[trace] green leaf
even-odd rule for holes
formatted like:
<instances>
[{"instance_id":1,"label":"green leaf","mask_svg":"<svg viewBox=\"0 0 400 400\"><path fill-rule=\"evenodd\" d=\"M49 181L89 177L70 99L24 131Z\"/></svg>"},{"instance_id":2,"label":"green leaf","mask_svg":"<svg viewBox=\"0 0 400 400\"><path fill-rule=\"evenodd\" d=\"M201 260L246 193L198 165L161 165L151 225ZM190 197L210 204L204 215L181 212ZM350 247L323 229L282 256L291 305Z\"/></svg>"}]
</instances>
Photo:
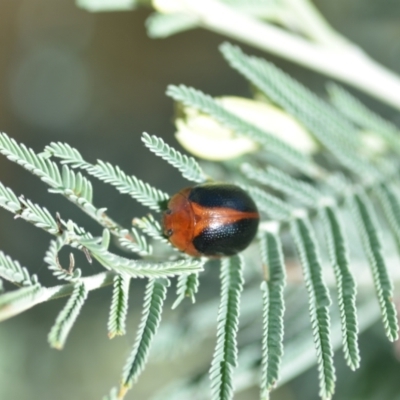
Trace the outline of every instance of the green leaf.
<instances>
[{"instance_id":1,"label":"green leaf","mask_svg":"<svg viewBox=\"0 0 400 400\"><path fill-rule=\"evenodd\" d=\"M148 243L146 237L139 234L136 228L131 228L132 238L122 237L118 239L119 242L122 247L131 251L143 257L148 256L152 254L153 250L152 246Z\"/></svg>"},{"instance_id":2,"label":"green leaf","mask_svg":"<svg viewBox=\"0 0 400 400\"><path fill-rule=\"evenodd\" d=\"M317 201L323 197L322 193L320 192L311 185L298 179L292 178L291 176L280 170L271 166L264 170L256 168L248 164L243 164L242 169L245 174L250 178L255 180L260 183L270 186L270 187L286 194L290 198L294 198L307 205L315 208Z\"/></svg>"},{"instance_id":3,"label":"green leaf","mask_svg":"<svg viewBox=\"0 0 400 400\"><path fill-rule=\"evenodd\" d=\"M0 206L4 208L14 214L21 210L21 205L18 198L13 191L9 188L5 186L0 182Z\"/></svg>"},{"instance_id":4,"label":"green leaf","mask_svg":"<svg viewBox=\"0 0 400 400\"><path fill-rule=\"evenodd\" d=\"M212 400L228 400L233 398L233 372L237 365L237 356L238 352L237 343L237 335L239 322L240 302L240 298L243 287L243 260L240 255L229 258L222 259L220 276L221 282L221 294L217 322L217 341L210 370Z\"/></svg>"},{"instance_id":5,"label":"green leaf","mask_svg":"<svg viewBox=\"0 0 400 400\"><path fill-rule=\"evenodd\" d=\"M114 338L117 335L124 335L126 332L126 320L128 309L129 289L130 281L131 277L124 275L116 275L114 279L112 301L109 315L108 324L108 335L110 339Z\"/></svg>"},{"instance_id":6,"label":"green leaf","mask_svg":"<svg viewBox=\"0 0 400 400\"><path fill-rule=\"evenodd\" d=\"M189 275L181 275L178 277L177 290L177 298L173 304L171 309L175 309L183 301L185 297L189 297L194 305L195 301L195 296L198 291L199 283L199 278L198 273L193 273Z\"/></svg>"},{"instance_id":7,"label":"green leaf","mask_svg":"<svg viewBox=\"0 0 400 400\"><path fill-rule=\"evenodd\" d=\"M302 219L298 218L291 221L291 230L300 258L303 271L303 274L309 297L309 309L311 318L311 322L317 356L320 386L320 396L324 399L330 399L334 393L335 379L335 371L333 361L333 351L330 336L330 326L329 307L331 303L328 290L322 278L322 268L318 250L317 241L311 225L307 218Z\"/></svg>"},{"instance_id":8,"label":"green leaf","mask_svg":"<svg viewBox=\"0 0 400 400\"><path fill-rule=\"evenodd\" d=\"M74 258L72 253L70 253L70 264L68 270L62 268L59 262L58 254L64 245L69 241L69 237L68 233L51 241L44 260L48 265L49 270L51 270L53 274L57 279L75 282L79 280L81 276L81 270L77 268L74 270Z\"/></svg>"},{"instance_id":9,"label":"green leaf","mask_svg":"<svg viewBox=\"0 0 400 400\"><path fill-rule=\"evenodd\" d=\"M97 239L91 239L81 238L77 241L89 251L92 257L99 261L101 265L120 274L125 274L133 278L165 278L182 274L188 274L202 271L203 267L204 261L193 258L188 258L175 261L156 262L152 262L140 260L133 260L119 256L110 252L99 244Z\"/></svg>"},{"instance_id":10,"label":"green leaf","mask_svg":"<svg viewBox=\"0 0 400 400\"><path fill-rule=\"evenodd\" d=\"M283 354L283 337L284 331L283 318L285 307L283 293L285 285L286 276L282 250L282 245L278 235L271 232L267 232L262 236L260 245L263 264L268 272L267 280L262 282L261 287L263 294L263 315L262 360L261 398L267 398L269 390L275 387L279 377L279 372Z\"/></svg>"},{"instance_id":11,"label":"green leaf","mask_svg":"<svg viewBox=\"0 0 400 400\"><path fill-rule=\"evenodd\" d=\"M360 139L359 134L355 127L336 110L328 104L320 99L299 83L272 64L260 58L247 56L236 46L225 43L221 46L221 51L230 65L237 70L264 93L269 99L284 109L304 124L317 140L325 146L345 167L361 176L372 180L379 177L379 173L374 166L359 154Z\"/></svg>"},{"instance_id":12,"label":"green leaf","mask_svg":"<svg viewBox=\"0 0 400 400\"><path fill-rule=\"evenodd\" d=\"M383 322L386 334L390 341L395 341L398 337L398 323L396 309L393 300L393 286L388 274L386 263L383 254L382 240L380 235L381 229L379 226L373 207L365 193L361 191L349 199L351 203L351 208L361 235L363 245L371 267L375 287L381 310Z\"/></svg>"},{"instance_id":13,"label":"green leaf","mask_svg":"<svg viewBox=\"0 0 400 400\"><path fill-rule=\"evenodd\" d=\"M398 247L400 251L400 199L398 195L389 184L382 183L374 188L374 191L377 196L379 201L381 204L386 218L391 228L397 242Z\"/></svg>"},{"instance_id":14,"label":"green leaf","mask_svg":"<svg viewBox=\"0 0 400 400\"><path fill-rule=\"evenodd\" d=\"M161 280L149 280L145 294L141 321L137 333L134 345L123 370L121 387L120 392L128 389L136 381L143 369L149 355L150 346L160 324L163 304L166 296L169 281Z\"/></svg>"},{"instance_id":15,"label":"green leaf","mask_svg":"<svg viewBox=\"0 0 400 400\"><path fill-rule=\"evenodd\" d=\"M137 201L155 211L160 211L160 204L169 199L169 195L153 187L132 175L130 176L126 175L118 166L113 166L112 164L98 160L97 164L86 169L88 173L106 183L108 183L115 187L119 192L128 194Z\"/></svg>"},{"instance_id":16,"label":"green leaf","mask_svg":"<svg viewBox=\"0 0 400 400\"><path fill-rule=\"evenodd\" d=\"M246 186L245 189L252 197L255 202L256 202L258 209L266 213L270 218L278 220L284 220L290 218L294 209L293 207L279 199L279 198L268 193L257 187L250 186Z\"/></svg>"},{"instance_id":17,"label":"green leaf","mask_svg":"<svg viewBox=\"0 0 400 400\"><path fill-rule=\"evenodd\" d=\"M87 297L88 291L83 282L78 281L75 285L73 292L65 306L58 315L54 324L48 336L48 340L51 347L61 350L63 348L68 335L79 314L82 307Z\"/></svg>"},{"instance_id":18,"label":"green leaf","mask_svg":"<svg viewBox=\"0 0 400 400\"><path fill-rule=\"evenodd\" d=\"M400 132L398 128L369 109L356 98L354 97L340 86L332 83L328 85L328 90L332 102L346 117L361 127L372 131L384 139L390 146L393 150L400 154Z\"/></svg>"},{"instance_id":19,"label":"green leaf","mask_svg":"<svg viewBox=\"0 0 400 400\"><path fill-rule=\"evenodd\" d=\"M7 255L0 251L0 276L6 280L18 285L27 286L37 285L37 275L30 275L30 274L26 267L22 267L18 261L12 259Z\"/></svg>"},{"instance_id":20,"label":"green leaf","mask_svg":"<svg viewBox=\"0 0 400 400\"><path fill-rule=\"evenodd\" d=\"M142 140L146 146L154 153L176 168L181 172L183 177L191 181L200 183L206 181L207 178L200 166L194 158L184 155L167 144L160 138L156 136L147 134L145 131L142 136Z\"/></svg>"},{"instance_id":21,"label":"green leaf","mask_svg":"<svg viewBox=\"0 0 400 400\"><path fill-rule=\"evenodd\" d=\"M360 363L360 359L358 343L358 328L356 304L356 296L357 294L356 283L349 267L349 258L347 244L344 234L344 230L336 207L331 206L327 206L320 209L320 213L324 226L325 233L329 250L330 259L335 273L338 296L338 302L342 327L343 352L348 366L353 370L357 369Z\"/></svg>"}]
</instances>

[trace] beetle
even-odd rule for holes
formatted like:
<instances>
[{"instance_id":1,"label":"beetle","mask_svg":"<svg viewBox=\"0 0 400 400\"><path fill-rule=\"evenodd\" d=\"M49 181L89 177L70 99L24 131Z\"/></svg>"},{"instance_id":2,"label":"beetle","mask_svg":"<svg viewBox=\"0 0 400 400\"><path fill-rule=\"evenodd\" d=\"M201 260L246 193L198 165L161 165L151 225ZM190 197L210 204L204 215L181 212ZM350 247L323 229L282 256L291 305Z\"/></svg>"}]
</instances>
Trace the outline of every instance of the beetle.
<instances>
[{"instance_id":1,"label":"beetle","mask_svg":"<svg viewBox=\"0 0 400 400\"><path fill-rule=\"evenodd\" d=\"M213 182L209 182L190 187L184 188L169 199L166 209L163 213L162 222L164 234L168 237L171 244L183 252L193 256L223 257L233 255L245 249L255 237L259 222L259 213L256 205L252 198L240 187L232 184Z\"/></svg>"}]
</instances>

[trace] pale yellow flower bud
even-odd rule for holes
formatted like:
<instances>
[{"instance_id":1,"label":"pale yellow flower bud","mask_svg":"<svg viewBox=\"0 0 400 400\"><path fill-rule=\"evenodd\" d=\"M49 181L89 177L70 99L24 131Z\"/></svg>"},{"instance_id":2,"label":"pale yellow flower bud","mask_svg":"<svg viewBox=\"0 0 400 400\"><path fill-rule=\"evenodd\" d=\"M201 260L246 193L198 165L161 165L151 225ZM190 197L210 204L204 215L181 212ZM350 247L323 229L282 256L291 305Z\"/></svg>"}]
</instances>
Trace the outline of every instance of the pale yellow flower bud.
<instances>
[{"instance_id":1,"label":"pale yellow flower bud","mask_svg":"<svg viewBox=\"0 0 400 400\"><path fill-rule=\"evenodd\" d=\"M250 152L256 151L259 147L257 143L247 137L243 136L224 126L214 119L190 107L183 108L184 117L176 119L176 125L177 129L176 138L185 149L199 158L214 160L225 160L234 158ZM292 117L281 110L267 103L238 97L224 97L217 99L223 107L240 118L277 137L304 153L308 154L313 153L317 150L317 145L308 132Z\"/></svg>"}]
</instances>

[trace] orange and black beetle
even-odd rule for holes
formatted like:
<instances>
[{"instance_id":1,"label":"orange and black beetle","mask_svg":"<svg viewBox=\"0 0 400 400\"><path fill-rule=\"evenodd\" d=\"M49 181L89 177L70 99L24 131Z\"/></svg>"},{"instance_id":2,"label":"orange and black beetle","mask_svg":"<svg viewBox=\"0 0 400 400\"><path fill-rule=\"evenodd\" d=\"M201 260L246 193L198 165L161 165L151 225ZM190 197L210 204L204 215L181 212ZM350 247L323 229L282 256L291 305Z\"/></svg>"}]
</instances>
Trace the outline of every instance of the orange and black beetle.
<instances>
[{"instance_id":1,"label":"orange and black beetle","mask_svg":"<svg viewBox=\"0 0 400 400\"><path fill-rule=\"evenodd\" d=\"M205 256L214 257L231 256L245 249L253 239L257 231L259 222L259 213L253 199L241 188L235 185L222 183L205 183L196 186L182 189L169 200L166 210L163 214L163 227L164 233L172 244L180 250L192 256Z\"/></svg>"}]
</instances>

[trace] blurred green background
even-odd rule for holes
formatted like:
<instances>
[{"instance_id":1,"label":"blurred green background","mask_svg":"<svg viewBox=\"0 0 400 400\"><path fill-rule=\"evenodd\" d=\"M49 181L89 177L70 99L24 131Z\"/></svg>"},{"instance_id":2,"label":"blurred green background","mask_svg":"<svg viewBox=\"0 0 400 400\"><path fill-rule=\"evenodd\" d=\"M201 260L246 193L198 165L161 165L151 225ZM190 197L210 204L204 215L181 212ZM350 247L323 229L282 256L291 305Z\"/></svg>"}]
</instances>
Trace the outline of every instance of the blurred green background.
<instances>
[{"instance_id":1,"label":"blurred green background","mask_svg":"<svg viewBox=\"0 0 400 400\"><path fill-rule=\"evenodd\" d=\"M185 83L212 95L251 95L247 83L226 65L218 51L218 45L226 38L200 29L191 31L163 40L152 40L147 37L144 24L150 10L92 14L77 8L73 1L47 0L2 0L0 4L0 130L38 151L51 141L64 141L79 149L88 161L106 160L171 194L187 184L177 172L143 148L139 138L143 131L160 136L174 146L173 103L164 95L167 84ZM43 304L0 325L0 399L18 400L33 399L99 399L118 383L123 363L133 341L142 303L143 281L132 282L127 336L109 341L106 328L111 289L107 288L92 293L67 342L65 350L61 352L48 348L46 336L65 299ZM372 57L400 74L400 2L393 0L317 0L316 4L334 28L365 49ZM349 374L340 355L337 359L338 379L336 399L400 399L400 369L393 347L383 337L381 326L361 335L362 369ZM48 235L21 220L15 220L7 211L0 209L0 248L38 275L44 284L56 284L45 268L43 258L50 239ZM64 219L73 218L97 235L102 231L63 197L48 194L45 184L18 166L0 156L0 180L16 192L47 208L53 213L59 211ZM127 399L146 399L172 377L182 376L189 370L198 373L210 360L214 342L194 359L184 359L184 363L150 365ZM108 208L110 216L128 227L133 217L141 216L147 211L126 196L120 196L113 189L94 183L95 206ZM318 399L317 371L311 370L278 391L271 398L285 400ZM268 58L322 95L326 78L243 45L247 52ZM199 300L218 291L217 269L204 273ZM361 96L373 108L394 122L400 122L397 112ZM87 264L83 256L78 254L77 261L82 270L92 274L98 267ZM259 393L255 390L237 395L238 399L257 399ZM167 311L164 317L179 319Z\"/></svg>"}]
</instances>

